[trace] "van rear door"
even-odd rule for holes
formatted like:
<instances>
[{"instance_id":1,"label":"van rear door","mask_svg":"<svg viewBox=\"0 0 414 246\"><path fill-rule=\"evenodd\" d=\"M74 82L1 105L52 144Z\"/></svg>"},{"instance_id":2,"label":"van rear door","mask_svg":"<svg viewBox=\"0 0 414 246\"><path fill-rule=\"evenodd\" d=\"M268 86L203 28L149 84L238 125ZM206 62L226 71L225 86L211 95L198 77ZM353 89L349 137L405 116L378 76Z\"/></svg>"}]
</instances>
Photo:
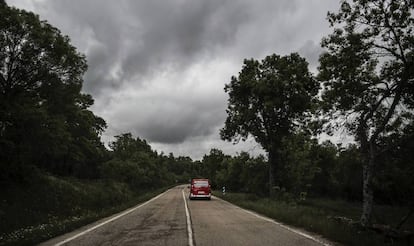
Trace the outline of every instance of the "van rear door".
<instances>
[{"instance_id":1,"label":"van rear door","mask_svg":"<svg viewBox=\"0 0 414 246\"><path fill-rule=\"evenodd\" d=\"M190 195L190 199L193 198L206 198L210 199L211 195L211 192L210 183L208 179L193 179L191 185Z\"/></svg>"}]
</instances>

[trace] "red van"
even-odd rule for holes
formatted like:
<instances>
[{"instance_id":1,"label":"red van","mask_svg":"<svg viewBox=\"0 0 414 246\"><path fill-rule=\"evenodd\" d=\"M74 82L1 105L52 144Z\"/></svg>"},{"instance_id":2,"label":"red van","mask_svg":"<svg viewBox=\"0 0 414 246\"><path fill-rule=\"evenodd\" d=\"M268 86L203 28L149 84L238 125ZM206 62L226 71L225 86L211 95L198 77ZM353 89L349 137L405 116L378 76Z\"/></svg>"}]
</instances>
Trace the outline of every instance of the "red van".
<instances>
[{"instance_id":1,"label":"red van","mask_svg":"<svg viewBox=\"0 0 414 246\"><path fill-rule=\"evenodd\" d=\"M197 198L205 198L209 200L211 199L211 187L209 179L192 179L191 181L190 192L189 197L191 200Z\"/></svg>"}]
</instances>

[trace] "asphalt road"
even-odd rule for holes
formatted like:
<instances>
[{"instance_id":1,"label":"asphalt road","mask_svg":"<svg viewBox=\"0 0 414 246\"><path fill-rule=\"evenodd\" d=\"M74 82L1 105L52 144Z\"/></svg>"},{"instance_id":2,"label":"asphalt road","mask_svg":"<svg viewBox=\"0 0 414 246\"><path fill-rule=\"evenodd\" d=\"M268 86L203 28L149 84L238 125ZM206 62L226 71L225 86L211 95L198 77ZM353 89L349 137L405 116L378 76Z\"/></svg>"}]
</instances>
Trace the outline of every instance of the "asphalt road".
<instances>
[{"instance_id":1,"label":"asphalt road","mask_svg":"<svg viewBox=\"0 0 414 246\"><path fill-rule=\"evenodd\" d=\"M50 240L41 244L43 246L58 245L167 245L171 246L194 245L200 246L205 245L281 245L285 246L324 245L321 239L280 224L272 220L240 208L215 197L210 200L189 200L187 186L178 186L147 202L129 210L100 221L59 237Z\"/></svg>"}]
</instances>

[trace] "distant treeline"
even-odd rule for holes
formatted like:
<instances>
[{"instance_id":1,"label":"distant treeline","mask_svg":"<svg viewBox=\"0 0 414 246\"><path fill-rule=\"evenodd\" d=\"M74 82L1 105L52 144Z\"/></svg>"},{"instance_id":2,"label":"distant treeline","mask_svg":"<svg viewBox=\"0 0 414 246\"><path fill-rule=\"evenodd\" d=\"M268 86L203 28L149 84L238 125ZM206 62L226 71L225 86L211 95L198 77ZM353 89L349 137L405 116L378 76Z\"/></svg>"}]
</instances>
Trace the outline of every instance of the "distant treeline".
<instances>
[{"instance_id":1,"label":"distant treeline","mask_svg":"<svg viewBox=\"0 0 414 246\"><path fill-rule=\"evenodd\" d=\"M343 148L328 141L318 144L316 140L303 135L298 135L286 140L284 146L279 150L282 157L281 170L278 175L279 183L273 188L275 199L298 201L310 197L321 197L359 202L362 200L362 171L363 161L360 150L355 144ZM268 162L264 156L253 157L244 151L236 156L229 156L217 149L212 149L209 154L205 156L199 164L202 176L211 178L213 186L220 190L224 185L227 191L234 192L245 192L268 197ZM412 204L414 200L410 195L414 190L414 170L412 166L414 141L410 139L403 143L395 150L382 154L379 163L373 186L376 196L376 202L382 204L396 205L396 206Z\"/></svg>"}]
</instances>

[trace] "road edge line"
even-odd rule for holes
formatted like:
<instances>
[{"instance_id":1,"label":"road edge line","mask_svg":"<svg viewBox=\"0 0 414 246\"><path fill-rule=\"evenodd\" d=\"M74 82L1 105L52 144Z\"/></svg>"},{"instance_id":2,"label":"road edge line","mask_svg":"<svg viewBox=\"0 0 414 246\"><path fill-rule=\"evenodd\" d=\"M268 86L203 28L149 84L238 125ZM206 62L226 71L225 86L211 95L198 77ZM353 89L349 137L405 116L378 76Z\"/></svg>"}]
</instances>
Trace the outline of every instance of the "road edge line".
<instances>
[{"instance_id":1,"label":"road edge line","mask_svg":"<svg viewBox=\"0 0 414 246\"><path fill-rule=\"evenodd\" d=\"M168 190L164 192L137 206L127 210L120 214L103 222L88 229L77 234L62 241L55 244L53 245L56 246L60 246L73 240L94 230L102 226L118 219L128 214L157 199L164 194L170 190Z\"/></svg>"},{"instance_id":2,"label":"road edge line","mask_svg":"<svg viewBox=\"0 0 414 246\"><path fill-rule=\"evenodd\" d=\"M251 211L236 205L232 203L215 196L213 197L215 198L235 206L239 208L245 212L250 214L263 220L270 222L279 226L289 231L293 232L302 236L309 239L321 244L321 245L326 246L331 246L331 244L324 242L312 236L300 231L283 224L272 219L259 214L253 211Z\"/></svg>"},{"instance_id":3,"label":"road edge line","mask_svg":"<svg viewBox=\"0 0 414 246\"><path fill-rule=\"evenodd\" d=\"M185 207L186 217L187 226L188 238L188 245L190 246L194 246L194 242L193 233L191 225L191 219L188 206L187 203L186 197L184 193L184 190L182 190L182 193Z\"/></svg>"}]
</instances>

